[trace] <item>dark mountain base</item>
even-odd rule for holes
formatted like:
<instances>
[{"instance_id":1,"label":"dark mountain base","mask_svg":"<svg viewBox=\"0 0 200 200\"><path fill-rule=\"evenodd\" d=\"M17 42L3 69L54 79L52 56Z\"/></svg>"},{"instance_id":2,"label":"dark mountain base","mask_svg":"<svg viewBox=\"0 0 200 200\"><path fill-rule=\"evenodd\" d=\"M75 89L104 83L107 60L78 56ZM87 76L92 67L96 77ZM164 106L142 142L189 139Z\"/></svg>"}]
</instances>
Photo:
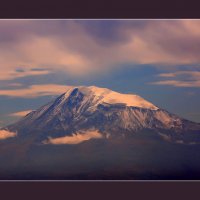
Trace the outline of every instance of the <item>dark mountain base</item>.
<instances>
[{"instance_id":1,"label":"dark mountain base","mask_svg":"<svg viewBox=\"0 0 200 200\"><path fill-rule=\"evenodd\" d=\"M99 139L87 141L77 145L42 145L33 143L34 139L34 135L29 135L25 138L11 139L0 142L0 179L3 180L86 180L195 180L200 179L200 145L194 145L176 144L164 141L152 133L150 134L145 133L141 134L136 134L128 138L122 139Z\"/></svg>"}]
</instances>

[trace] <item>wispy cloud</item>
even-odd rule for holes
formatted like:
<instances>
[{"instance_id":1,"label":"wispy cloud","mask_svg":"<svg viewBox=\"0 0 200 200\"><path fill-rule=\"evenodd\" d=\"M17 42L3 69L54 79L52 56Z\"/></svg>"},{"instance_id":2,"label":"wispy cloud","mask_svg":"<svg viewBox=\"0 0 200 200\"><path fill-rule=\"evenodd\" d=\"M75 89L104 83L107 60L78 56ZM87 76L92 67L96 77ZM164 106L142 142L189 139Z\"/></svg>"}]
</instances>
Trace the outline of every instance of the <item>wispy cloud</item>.
<instances>
[{"instance_id":1,"label":"wispy cloud","mask_svg":"<svg viewBox=\"0 0 200 200\"><path fill-rule=\"evenodd\" d=\"M31 110L24 110L26 111L22 111L9 114L9 116L19 117L23 117L27 115L29 113L33 111Z\"/></svg>"},{"instance_id":2,"label":"wispy cloud","mask_svg":"<svg viewBox=\"0 0 200 200\"><path fill-rule=\"evenodd\" d=\"M159 85L168 85L176 87L200 87L200 81L193 81L191 82L183 81L167 80L165 81L161 81L153 82L150 84Z\"/></svg>"},{"instance_id":3,"label":"wispy cloud","mask_svg":"<svg viewBox=\"0 0 200 200\"><path fill-rule=\"evenodd\" d=\"M38 71L34 70L20 69L22 70L9 70L7 71L3 70L0 74L0 80L11 80L15 79L29 76L33 76L44 75L52 73L52 71L48 70L43 70L39 71L38 69Z\"/></svg>"},{"instance_id":4,"label":"wispy cloud","mask_svg":"<svg viewBox=\"0 0 200 200\"><path fill-rule=\"evenodd\" d=\"M200 87L200 72L198 71L176 71L178 72L170 73L165 73L159 74L159 77L168 78L172 78L172 80L163 80L149 83L151 84L158 85L170 85L176 87Z\"/></svg>"},{"instance_id":5,"label":"wispy cloud","mask_svg":"<svg viewBox=\"0 0 200 200\"><path fill-rule=\"evenodd\" d=\"M24 85L21 83L9 83L6 85L14 87L19 87Z\"/></svg>"},{"instance_id":6,"label":"wispy cloud","mask_svg":"<svg viewBox=\"0 0 200 200\"><path fill-rule=\"evenodd\" d=\"M188 77L189 76L196 79L200 79L200 71L177 71L173 73L162 73L157 76L164 77L176 77L182 75L186 75Z\"/></svg>"},{"instance_id":7,"label":"wispy cloud","mask_svg":"<svg viewBox=\"0 0 200 200\"><path fill-rule=\"evenodd\" d=\"M92 139L102 138L102 135L97 131L90 131L86 133L78 133L74 134L71 136L67 136L56 138L51 138L51 137L47 140L42 143L46 144L52 144L56 145L67 144L78 144L85 141Z\"/></svg>"},{"instance_id":8,"label":"wispy cloud","mask_svg":"<svg viewBox=\"0 0 200 200\"><path fill-rule=\"evenodd\" d=\"M169 78L174 77L176 76L176 73L163 73L158 75L161 77L166 77L168 78L171 77Z\"/></svg>"},{"instance_id":9,"label":"wispy cloud","mask_svg":"<svg viewBox=\"0 0 200 200\"><path fill-rule=\"evenodd\" d=\"M0 140L2 140L13 137L17 136L17 133L8 131L9 130L0 130Z\"/></svg>"},{"instance_id":10,"label":"wispy cloud","mask_svg":"<svg viewBox=\"0 0 200 200\"><path fill-rule=\"evenodd\" d=\"M42 85L32 85L26 88L20 89L1 90L0 91L0 96L16 97L23 98L34 98L42 96L44 96L59 95L65 92L72 87L70 86L63 85L51 84L46 84Z\"/></svg>"}]
</instances>

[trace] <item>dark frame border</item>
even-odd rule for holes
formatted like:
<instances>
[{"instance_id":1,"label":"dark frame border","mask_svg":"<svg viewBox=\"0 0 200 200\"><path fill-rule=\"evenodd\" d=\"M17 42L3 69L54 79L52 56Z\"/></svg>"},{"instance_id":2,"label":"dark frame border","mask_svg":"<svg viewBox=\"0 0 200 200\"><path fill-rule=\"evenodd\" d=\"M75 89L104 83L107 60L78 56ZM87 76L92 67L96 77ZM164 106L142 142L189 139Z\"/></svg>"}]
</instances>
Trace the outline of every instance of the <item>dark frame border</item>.
<instances>
[{"instance_id":1,"label":"dark frame border","mask_svg":"<svg viewBox=\"0 0 200 200\"><path fill-rule=\"evenodd\" d=\"M200 18L199 3L190 1L189 2L177 0L172 1L152 0L129 1L125 0L121 1L113 0L87 0L43 1L36 3L36 1L7 1L1 2L0 11L0 18L3 19L59 19L63 18L68 19L119 19L168 19L191 19ZM198 181L187 182L181 181L154 181L156 182L148 181L122 181L118 182L112 181L107 182L100 181L94 182L84 181L76 182L64 181L60 182L42 181L32 181L22 182L13 181L9 182L0 182L1 193L0 195L2 199L45 199L95 199L147 199L160 199L164 200L175 199L198 199L200 182Z\"/></svg>"},{"instance_id":2,"label":"dark frame border","mask_svg":"<svg viewBox=\"0 0 200 200\"><path fill-rule=\"evenodd\" d=\"M10 2L12 0L5 0L1 2L0 11L0 18L4 18L11 19L15 18L22 19L44 18L48 19L52 18L56 19L65 18L77 19L81 18L106 19L111 19L115 18L126 19L138 18L143 19L149 18L153 19L158 18L173 19L184 18L184 19L188 18L192 19L200 17L199 9L200 5L199 1L189 0L185 1L177 0L59 0L55 1L51 0L30 1L24 0L18 0Z\"/></svg>"}]
</instances>

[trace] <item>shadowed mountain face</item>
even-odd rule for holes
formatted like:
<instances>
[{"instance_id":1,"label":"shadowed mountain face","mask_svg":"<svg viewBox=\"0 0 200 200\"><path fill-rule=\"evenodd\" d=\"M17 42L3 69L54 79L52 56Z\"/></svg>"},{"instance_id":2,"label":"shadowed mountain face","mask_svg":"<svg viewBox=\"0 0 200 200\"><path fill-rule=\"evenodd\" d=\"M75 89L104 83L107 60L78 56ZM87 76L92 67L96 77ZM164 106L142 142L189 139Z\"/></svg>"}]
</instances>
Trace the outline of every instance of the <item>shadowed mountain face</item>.
<instances>
[{"instance_id":1,"label":"shadowed mountain face","mask_svg":"<svg viewBox=\"0 0 200 200\"><path fill-rule=\"evenodd\" d=\"M200 162L199 158L200 152L200 125L181 118L164 110L159 108L151 103L136 95L128 94L121 94L105 88L92 87L84 87L73 87L53 101L30 113L18 122L7 127L1 130L2 133L12 135L6 139L0 141L0 160L2 164L0 168L0 178L5 179L44 179L187 179L200 177Z\"/></svg>"}]
</instances>

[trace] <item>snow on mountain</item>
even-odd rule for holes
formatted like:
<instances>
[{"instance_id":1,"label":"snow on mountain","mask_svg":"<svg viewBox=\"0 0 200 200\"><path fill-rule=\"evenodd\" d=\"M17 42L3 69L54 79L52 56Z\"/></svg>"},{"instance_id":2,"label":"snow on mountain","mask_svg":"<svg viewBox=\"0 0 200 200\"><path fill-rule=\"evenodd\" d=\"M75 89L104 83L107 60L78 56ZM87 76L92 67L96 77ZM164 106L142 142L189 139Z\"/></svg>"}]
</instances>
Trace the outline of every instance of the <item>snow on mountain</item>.
<instances>
[{"instance_id":1,"label":"snow on mountain","mask_svg":"<svg viewBox=\"0 0 200 200\"><path fill-rule=\"evenodd\" d=\"M156 106L140 97L140 96L132 94L122 94L111 90L106 88L102 88L94 86L87 87L81 86L76 88L80 89L78 90L81 92L93 101L94 105L92 106L97 106L98 104L105 103L114 104L121 103L126 105L127 106L131 106L145 108L155 110L159 109ZM65 97L68 98L71 93L76 87L70 89L65 93Z\"/></svg>"}]
</instances>

